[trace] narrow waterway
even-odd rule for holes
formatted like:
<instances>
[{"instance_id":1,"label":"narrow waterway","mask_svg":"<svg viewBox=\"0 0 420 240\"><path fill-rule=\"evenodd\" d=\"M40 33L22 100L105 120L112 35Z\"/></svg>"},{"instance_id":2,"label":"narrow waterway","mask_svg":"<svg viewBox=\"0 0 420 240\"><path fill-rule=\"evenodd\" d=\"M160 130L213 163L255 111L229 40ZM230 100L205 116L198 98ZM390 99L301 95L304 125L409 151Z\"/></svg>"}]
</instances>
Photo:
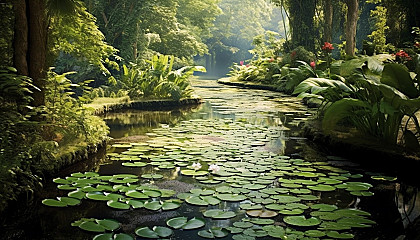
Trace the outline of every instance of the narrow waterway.
<instances>
[{"instance_id":1,"label":"narrow waterway","mask_svg":"<svg viewBox=\"0 0 420 240\"><path fill-rule=\"evenodd\" d=\"M69 197L68 206L56 207L45 206L40 200L26 213L26 219L21 219L15 223L7 223L5 239L127 239L128 235L140 240L142 235L159 236L163 239L203 239L208 238L235 239L395 239L404 233L404 229L420 215L420 206L418 188L385 173L366 171L349 159L324 154L301 137L304 122L313 115L315 110L309 110L296 98L273 92L262 90L241 89L220 85L213 80L196 79L192 82L196 93L204 99L204 103L198 106L166 111L130 111L108 114L103 117L110 127L113 143L103 155L65 170L50 184L46 186L45 198ZM98 223L91 219L113 219L121 225L114 231L108 229L105 234L83 230L80 223L84 221ZM167 234L151 230L155 225L173 230ZM176 217L186 217L185 224L171 224L176 220L167 222ZM193 217L196 222L189 222Z\"/></svg>"}]
</instances>

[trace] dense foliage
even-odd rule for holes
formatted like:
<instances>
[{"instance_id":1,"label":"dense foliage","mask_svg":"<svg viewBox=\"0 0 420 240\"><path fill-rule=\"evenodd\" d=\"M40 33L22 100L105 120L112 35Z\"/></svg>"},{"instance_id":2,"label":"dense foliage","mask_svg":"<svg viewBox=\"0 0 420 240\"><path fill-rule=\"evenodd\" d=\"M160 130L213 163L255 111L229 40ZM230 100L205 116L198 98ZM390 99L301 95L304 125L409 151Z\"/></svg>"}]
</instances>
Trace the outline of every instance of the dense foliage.
<instances>
[{"instance_id":1,"label":"dense foliage","mask_svg":"<svg viewBox=\"0 0 420 240\"><path fill-rule=\"evenodd\" d=\"M301 47L294 50L289 54L285 53L278 47L272 47L271 57L255 54L255 58L246 65L242 63L234 66L231 75L234 80L258 82L275 86L280 90L295 94L307 99L316 99L320 104L319 116L322 121L322 127L327 132L335 130L337 125L355 128L362 134L372 137L378 141L389 145L402 144L407 151L418 152L420 135L419 115L420 105L420 82L417 76L420 72L420 55L417 41L411 49L406 49L410 54L401 49L394 54L382 54L371 56L362 56L349 60L336 60L332 58L331 53L334 49L332 44L325 42L322 47L322 51L317 57ZM259 45L267 46L262 41L256 41L255 53L264 48Z\"/></svg>"},{"instance_id":2,"label":"dense foliage","mask_svg":"<svg viewBox=\"0 0 420 240\"><path fill-rule=\"evenodd\" d=\"M144 67L134 64L128 67L124 64L121 76L117 81L113 82L110 88L110 95L116 92L115 96L121 95L119 92L123 91L123 95L127 94L131 99L148 98L171 98L174 100L178 100L187 97L191 97L193 91L192 90L189 81L189 77L196 71L206 72L205 68L200 66L186 66L176 70L173 69L175 58L174 56L162 55L154 55L151 60L147 60L147 65Z\"/></svg>"}]
</instances>

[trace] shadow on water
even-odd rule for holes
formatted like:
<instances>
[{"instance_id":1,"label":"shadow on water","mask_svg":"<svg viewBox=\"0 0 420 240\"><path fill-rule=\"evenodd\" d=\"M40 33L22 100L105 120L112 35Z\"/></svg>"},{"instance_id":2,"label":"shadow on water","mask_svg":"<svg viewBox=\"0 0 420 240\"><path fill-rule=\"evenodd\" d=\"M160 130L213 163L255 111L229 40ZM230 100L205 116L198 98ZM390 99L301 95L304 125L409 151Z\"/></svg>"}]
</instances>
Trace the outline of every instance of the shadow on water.
<instances>
[{"instance_id":1,"label":"shadow on water","mask_svg":"<svg viewBox=\"0 0 420 240\"><path fill-rule=\"evenodd\" d=\"M356 180L373 184L374 195L370 197L353 196L343 189L329 192L319 192L319 203L334 204L341 208L359 208L368 211L376 224L369 228L356 228L349 231L355 235L354 239L396 239L420 217L420 196L417 186L397 181L393 182L374 180L370 177L383 174L365 172L352 162L338 157L326 156L307 143L301 136L301 131L305 121L314 113L302 106L298 99L277 93L260 90L239 89L221 86L211 80L195 80L193 83L196 93L204 98L205 102L199 106L163 111L128 111L106 114L104 118L111 130L110 135L115 143L142 143L150 140L150 133L157 129L171 128L192 120L213 120L222 119L252 126L261 126L270 130L273 135L267 143L255 153L271 158L271 154L285 155L315 163L324 162L349 171L353 174L362 173L363 177ZM38 198L32 206L10 218L6 218L1 235L1 239L92 239L94 235L71 226L72 222L81 218L115 219L122 223L121 232L132 234L138 226L164 226L167 219L178 216L201 217L204 211L215 208L237 212L237 216L227 220L214 220L206 219L207 227L225 227L246 217L245 211L240 211L239 202L222 202L216 206L202 207L185 204L175 211L150 211L145 209L127 210L115 210L107 206L105 202L83 200L80 206L56 209L44 206ZM105 176L122 173L140 176L144 174L157 173L162 174L163 178L159 180L144 180L142 184L152 184L165 189L171 189L177 192L187 192L194 188L215 188L206 184L198 183L197 179L180 174L181 167L163 170L151 165L139 168L130 168L123 166L121 161L112 161L109 156L102 153L95 158L78 164L61 172L59 177L67 177L73 172L93 171ZM47 183L40 199L66 195L67 192L56 188L56 184ZM170 239L202 239L196 235L199 230L179 231ZM212 142L223 141L223 134L219 138L198 136L202 141ZM107 153L126 151L119 148L108 148ZM281 225L285 226L282 220L283 216L279 215L273 219ZM251 135L262 134L256 130ZM267 236L258 239L274 239ZM233 239L231 235L222 239Z\"/></svg>"}]
</instances>

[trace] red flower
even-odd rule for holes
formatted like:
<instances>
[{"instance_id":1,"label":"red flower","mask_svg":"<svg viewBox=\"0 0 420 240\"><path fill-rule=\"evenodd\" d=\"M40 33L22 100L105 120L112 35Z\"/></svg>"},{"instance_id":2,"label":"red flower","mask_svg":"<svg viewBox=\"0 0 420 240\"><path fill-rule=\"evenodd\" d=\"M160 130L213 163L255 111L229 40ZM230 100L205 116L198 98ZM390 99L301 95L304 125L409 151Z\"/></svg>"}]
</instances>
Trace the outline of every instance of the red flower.
<instances>
[{"instance_id":1,"label":"red flower","mask_svg":"<svg viewBox=\"0 0 420 240\"><path fill-rule=\"evenodd\" d=\"M295 57L297 53L296 51L292 51L291 53L291 57L292 59L295 58Z\"/></svg>"},{"instance_id":2,"label":"red flower","mask_svg":"<svg viewBox=\"0 0 420 240\"><path fill-rule=\"evenodd\" d=\"M409 61L413 59L403 50L401 50L395 54L396 57L402 59L400 60L404 60Z\"/></svg>"},{"instance_id":3,"label":"red flower","mask_svg":"<svg viewBox=\"0 0 420 240\"><path fill-rule=\"evenodd\" d=\"M316 66L316 64L313 60L311 63L310 61L310 65L314 70Z\"/></svg>"},{"instance_id":4,"label":"red flower","mask_svg":"<svg viewBox=\"0 0 420 240\"><path fill-rule=\"evenodd\" d=\"M250 65L248 64L246 65L247 69Z\"/></svg>"},{"instance_id":5,"label":"red flower","mask_svg":"<svg viewBox=\"0 0 420 240\"><path fill-rule=\"evenodd\" d=\"M240 61L240 65L243 66L244 65L244 61Z\"/></svg>"},{"instance_id":6,"label":"red flower","mask_svg":"<svg viewBox=\"0 0 420 240\"><path fill-rule=\"evenodd\" d=\"M322 49L323 50L327 52L331 52L334 48L332 44L328 42L324 42L324 46L323 44Z\"/></svg>"},{"instance_id":7,"label":"red flower","mask_svg":"<svg viewBox=\"0 0 420 240\"><path fill-rule=\"evenodd\" d=\"M274 62L274 58L273 58L269 59L270 64L272 62Z\"/></svg>"}]
</instances>

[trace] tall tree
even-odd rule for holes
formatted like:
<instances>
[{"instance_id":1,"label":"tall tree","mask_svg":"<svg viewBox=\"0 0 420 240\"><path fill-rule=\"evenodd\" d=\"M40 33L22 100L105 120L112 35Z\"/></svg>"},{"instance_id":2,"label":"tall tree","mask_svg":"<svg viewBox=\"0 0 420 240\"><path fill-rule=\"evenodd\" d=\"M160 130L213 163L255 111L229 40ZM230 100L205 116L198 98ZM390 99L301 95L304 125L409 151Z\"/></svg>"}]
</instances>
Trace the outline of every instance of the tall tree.
<instances>
[{"instance_id":1,"label":"tall tree","mask_svg":"<svg viewBox=\"0 0 420 240\"><path fill-rule=\"evenodd\" d=\"M328 42L331 43L332 41L332 36L333 18L333 9L332 0L324 0L323 4L324 4L323 10L324 12L324 33L323 38L324 42Z\"/></svg>"},{"instance_id":2,"label":"tall tree","mask_svg":"<svg viewBox=\"0 0 420 240\"><path fill-rule=\"evenodd\" d=\"M19 74L31 77L33 80L34 85L38 87L41 91L34 91L33 96L33 106L39 106L44 105L45 99L44 88L45 90L45 80L47 72L46 64L47 44L47 31L46 0L16 0L14 3L15 18L14 57L14 64Z\"/></svg>"},{"instance_id":3,"label":"tall tree","mask_svg":"<svg viewBox=\"0 0 420 240\"><path fill-rule=\"evenodd\" d=\"M346 55L351 57L355 56L356 40L356 35L357 25L359 10L359 0L346 0L347 10L347 17L345 33L346 42L345 49Z\"/></svg>"},{"instance_id":4,"label":"tall tree","mask_svg":"<svg viewBox=\"0 0 420 240\"><path fill-rule=\"evenodd\" d=\"M298 46L302 46L306 49L311 51L315 51L314 38L315 34L314 29L314 21L316 2L315 0L290 0L288 1L290 16L290 22L292 41L292 45L296 47Z\"/></svg>"}]
</instances>

